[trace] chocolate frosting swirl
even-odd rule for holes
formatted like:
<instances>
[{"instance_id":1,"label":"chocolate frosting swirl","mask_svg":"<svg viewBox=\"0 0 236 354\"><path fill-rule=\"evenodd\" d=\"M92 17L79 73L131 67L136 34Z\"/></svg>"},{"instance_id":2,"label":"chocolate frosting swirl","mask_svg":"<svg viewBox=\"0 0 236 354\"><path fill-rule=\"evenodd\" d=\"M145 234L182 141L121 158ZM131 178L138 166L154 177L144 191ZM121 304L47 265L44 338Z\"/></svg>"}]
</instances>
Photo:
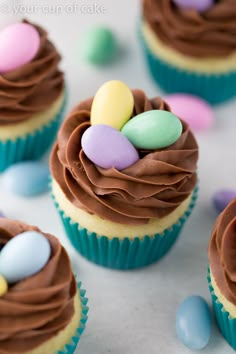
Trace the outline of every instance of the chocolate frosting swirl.
<instances>
[{"instance_id":1,"label":"chocolate frosting swirl","mask_svg":"<svg viewBox=\"0 0 236 354\"><path fill-rule=\"evenodd\" d=\"M37 55L32 61L16 69L5 74L0 75L0 125L8 125L27 120L37 113L45 110L62 94L64 86L64 77L62 72L58 68L58 64L61 58L52 42L48 41L47 32L38 26L35 26L40 35L40 47Z\"/></svg>"},{"instance_id":2,"label":"chocolate frosting swirl","mask_svg":"<svg viewBox=\"0 0 236 354\"><path fill-rule=\"evenodd\" d=\"M183 122L183 133L176 143L164 149L156 150L139 150L140 160L131 166L121 171L114 169L103 169L93 164L85 155L81 147L81 138L83 133L90 125L90 112L93 99L91 98L78 105L67 118L59 131L58 138L51 155L51 169L53 177L60 186L69 201L76 207L81 208L90 213L96 214L105 219L124 224L145 224L152 218L163 217L175 210L192 192L196 184L196 165L198 157L198 149L197 144L187 124ZM132 90L135 103L133 117L145 111L156 109L169 110L168 106L161 98L157 97L149 100L142 90Z\"/></svg>"},{"instance_id":3,"label":"chocolate frosting swirl","mask_svg":"<svg viewBox=\"0 0 236 354\"><path fill-rule=\"evenodd\" d=\"M236 199L234 199L217 218L215 223L213 229L209 245L208 253L210 266L213 275L217 285L225 297L236 306Z\"/></svg>"},{"instance_id":4,"label":"chocolate frosting swirl","mask_svg":"<svg viewBox=\"0 0 236 354\"><path fill-rule=\"evenodd\" d=\"M0 298L0 354L23 353L27 352L42 344L54 336L68 325L74 313L74 297L76 293L76 283L71 268L69 259L65 250L54 236L43 233L36 227L30 226L18 221L10 220L4 218L0 218L0 244L6 244L13 237L20 233L31 230L41 232L49 241L51 245L51 256L47 264L40 272L17 283L9 287L8 292Z\"/></svg>"},{"instance_id":5,"label":"chocolate frosting swirl","mask_svg":"<svg viewBox=\"0 0 236 354\"><path fill-rule=\"evenodd\" d=\"M180 9L170 0L143 0L143 15L144 19L151 27L154 32L163 43L188 56L197 57L223 57L230 54L236 50L236 11L235 0L217 0L211 8L201 14L195 10L189 9Z\"/></svg>"}]
</instances>

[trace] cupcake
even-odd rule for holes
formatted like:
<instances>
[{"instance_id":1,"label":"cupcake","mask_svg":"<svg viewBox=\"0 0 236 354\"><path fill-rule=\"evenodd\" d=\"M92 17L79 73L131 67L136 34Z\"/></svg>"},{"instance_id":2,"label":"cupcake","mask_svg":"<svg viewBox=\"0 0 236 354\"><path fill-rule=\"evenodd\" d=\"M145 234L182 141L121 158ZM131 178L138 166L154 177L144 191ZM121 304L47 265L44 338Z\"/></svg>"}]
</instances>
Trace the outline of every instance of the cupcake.
<instances>
[{"instance_id":1,"label":"cupcake","mask_svg":"<svg viewBox=\"0 0 236 354\"><path fill-rule=\"evenodd\" d=\"M85 291L80 288L81 284L77 285L73 274L68 255L55 236L42 232L36 227L28 225L22 222L8 219L0 218L0 313L1 317L0 326L0 353L15 354L19 353L36 354L48 353L53 354L73 354L87 319L87 312Z\"/></svg>"},{"instance_id":2,"label":"cupcake","mask_svg":"<svg viewBox=\"0 0 236 354\"><path fill-rule=\"evenodd\" d=\"M222 102L236 96L236 9L234 0L207 0L203 1L173 0L142 0L142 17L140 29L140 37L149 69L153 78L163 90L170 93L175 92L183 92L198 95L213 104Z\"/></svg>"},{"instance_id":3,"label":"cupcake","mask_svg":"<svg viewBox=\"0 0 236 354\"><path fill-rule=\"evenodd\" d=\"M42 28L25 21L19 23L13 24L2 29L0 33L0 49L1 53L0 76L0 171L2 171L12 164L24 160L32 160L40 158L48 149L54 140L62 115L65 103L65 89L64 76L58 67L61 58L54 45L48 38L47 32ZM17 55L12 52L15 50Z\"/></svg>"},{"instance_id":4,"label":"cupcake","mask_svg":"<svg viewBox=\"0 0 236 354\"><path fill-rule=\"evenodd\" d=\"M209 263L209 267L208 282L215 314L218 326L222 334L228 343L236 350L236 285L235 266L236 250L235 246L236 242L236 199L234 199L218 217L214 225L209 245L208 253Z\"/></svg>"},{"instance_id":5,"label":"cupcake","mask_svg":"<svg viewBox=\"0 0 236 354\"><path fill-rule=\"evenodd\" d=\"M194 205L196 197L198 146L188 125L169 112L170 108L159 96L149 100L144 92L137 89L131 91L123 82L111 81L101 87L95 97L83 101L68 115L59 131L57 139L51 154L50 163L52 178L52 194L67 234L75 248L86 258L100 265L118 269L130 269L145 266L158 260L168 252L177 239L182 228ZM152 114L157 115L151 123L160 121L164 114L167 123L170 115L182 127L177 141L165 148L137 148L138 143L133 140L139 135L131 136L141 123L141 144L144 140L149 144L151 136L145 136L152 132L154 137L158 137L158 142L172 130L173 126L168 126L165 131L159 125L159 130L149 126L147 131L145 126ZM118 125L116 119L126 111L126 124L123 117ZM122 90L126 91L126 95L121 94ZM117 129L122 126L122 133ZM99 124L104 119L104 124Z\"/></svg>"}]
</instances>

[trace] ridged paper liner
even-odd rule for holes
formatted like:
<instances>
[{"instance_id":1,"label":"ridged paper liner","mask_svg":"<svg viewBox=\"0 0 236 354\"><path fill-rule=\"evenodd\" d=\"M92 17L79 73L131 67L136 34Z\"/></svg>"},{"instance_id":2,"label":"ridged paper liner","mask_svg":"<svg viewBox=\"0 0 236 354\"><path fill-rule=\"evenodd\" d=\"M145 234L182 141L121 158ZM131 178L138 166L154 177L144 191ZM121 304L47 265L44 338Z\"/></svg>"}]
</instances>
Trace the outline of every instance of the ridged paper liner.
<instances>
[{"instance_id":1,"label":"ridged paper liner","mask_svg":"<svg viewBox=\"0 0 236 354\"><path fill-rule=\"evenodd\" d=\"M64 112L67 100L66 95L63 104L60 110L57 114L55 118L48 124L43 126L37 130L22 137L12 140L8 140L4 142L0 142L0 172L2 172L11 165L18 162L28 160L36 160L42 157L49 148L53 142L55 138L60 124L63 117Z\"/></svg>"},{"instance_id":2,"label":"ridged paper liner","mask_svg":"<svg viewBox=\"0 0 236 354\"><path fill-rule=\"evenodd\" d=\"M88 307L86 306L88 301L88 300L85 296L86 291L82 289L81 288L81 282L77 283L77 284L80 296L81 306L81 317L80 321L79 326L76 330L76 332L72 338L71 339L70 343L66 344L63 350L57 352L57 354L73 354L79 342L81 336L85 328L88 317L87 315L88 311Z\"/></svg>"},{"instance_id":3,"label":"ridged paper liner","mask_svg":"<svg viewBox=\"0 0 236 354\"><path fill-rule=\"evenodd\" d=\"M152 53L150 49L146 44L140 29L139 30L139 35L142 46L151 75L158 85L167 93L187 93L199 96L206 100L212 104L219 104L236 96L236 70L228 73L216 74L204 74L188 71L174 66L162 60Z\"/></svg>"},{"instance_id":4,"label":"ridged paper liner","mask_svg":"<svg viewBox=\"0 0 236 354\"><path fill-rule=\"evenodd\" d=\"M168 229L164 230L162 234L156 234L152 236L146 235L143 237L137 237L130 239L126 237L121 240L117 237L110 239L108 237L98 235L94 232L90 232L85 228L81 227L78 223L73 222L70 217L65 214L63 210L60 210L57 202L54 196L53 197L55 205L59 213L65 229L66 233L72 244L79 253L89 260L99 265L110 268L124 270L137 268L146 266L160 259L169 251L176 241L184 224L191 213L197 198L197 187L193 193L189 207L180 219Z\"/></svg>"},{"instance_id":5,"label":"ridged paper liner","mask_svg":"<svg viewBox=\"0 0 236 354\"><path fill-rule=\"evenodd\" d=\"M236 318L231 318L230 313L225 310L223 306L218 299L218 297L216 296L213 288L211 282L210 272L208 270L208 278L207 276L208 284L212 300L213 307L217 323L220 330L220 331L225 339L234 350L236 350Z\"/></svg>"}]
</instances>

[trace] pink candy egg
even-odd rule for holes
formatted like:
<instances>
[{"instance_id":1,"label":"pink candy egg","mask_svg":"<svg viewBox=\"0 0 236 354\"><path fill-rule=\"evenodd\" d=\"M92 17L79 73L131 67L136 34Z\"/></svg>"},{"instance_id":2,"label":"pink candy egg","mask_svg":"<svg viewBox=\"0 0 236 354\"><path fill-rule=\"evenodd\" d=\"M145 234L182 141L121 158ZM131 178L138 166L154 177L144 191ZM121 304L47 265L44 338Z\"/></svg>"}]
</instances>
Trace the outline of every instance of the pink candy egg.
<instances>
[{"instance_id":1,"label":"pink candy egg","mask_svg":"<svg viewBox=\"0 0 236 354\"><path fill-rule=\"evenodd\" d=\"M169 105L171 109L172 113L173 113L188 123L192 130L199 131L207 130L213 125L214 121L214 114L213 110L209 104L205 101L199 97L187 94L170 94L172 95L165 96L164 99Z\"/></svg>"},{"instance_id":2,"label":"pink candy egg","mask_svg":"<svg viewBox=\"0 0 236 354\"><path fill-rule=\"evenodd\" d=\"M4 28L0 33L0 73L4 74L30 62L36 55L39 49L40 45L40 37L38 32L32 25L24 23L17 23Z\"/></svg>"}]
</instances>

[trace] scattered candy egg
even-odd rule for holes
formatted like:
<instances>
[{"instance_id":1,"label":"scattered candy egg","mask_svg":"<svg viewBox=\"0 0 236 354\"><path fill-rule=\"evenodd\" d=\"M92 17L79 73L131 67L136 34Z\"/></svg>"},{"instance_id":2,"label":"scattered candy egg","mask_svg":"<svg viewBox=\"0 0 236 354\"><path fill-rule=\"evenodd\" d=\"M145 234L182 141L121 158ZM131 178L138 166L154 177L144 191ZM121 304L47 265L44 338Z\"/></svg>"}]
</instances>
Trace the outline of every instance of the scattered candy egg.
<instances>
[{"instance_id":1,"label":"scattered candy egg","mask_svg":"<svg viewBox=\"0 0 236 354\"><path fill-rule=\"evenodd\" d=\"M136 162L139 158L138 152L125 136L123 135L117 130L109 126L97 124L88 128L83 134L81 142L83 150L86 156L94 163L98 166L106 169L113 168L120 170L124 169L130 166Z\"/></svg>"},{"instance_id":2,"label":"scattered candy egg","mask_svg":"<svg viewBox=\"0 0 236 354\"><path fill-rule=\"evenodd\" d=\"M51 248L49 241L43 235L38 232L34 231L28 231L20 234L12 238L3 248L0 253L0 272L7 281L9 283L14 283L39 272L46 264L50 258Z\"/></svg>"},{"instance_id":3,"label":"scattered candy egg","mask_svg":"<svg viewBox=\"0 0 236 354\"><path fill-rule=\"evenodd\" d=\"M8 284L5 278L0 274L0 296L3 296L7 293L8 289Z\"/></svg>"},{"instance_id":4,"label":"scattered candy egg","mask_svg":"<svg viewBox=\"0 0 236 354\"><path fill-rule=\"evenodd\" d=\"M0 218L6 217L5 216L1 210L0 211Z\"/></svg>"},{"instance_id":5,"label":"scattered candy egg","mask_svg":"<svg viewBox=\"0 0 236 354\"><path fill-rule=\"evenodd\" d=\"M209 104L204 100L199 97L192 95L188 94L184 94L178 93L180 94L173 94L169 95L164 98L169 105L173 113L188 123L190 127L194 130L199 131L207 130L213 125L214 121L214 114L213 110Z\"/></svg>"},{"instance_id":6,"label":"scattered candy egg","mask_svg":"<svg viewBox=\"0 0 236 354\"><path fill-rule=\"evenodd\" d=\"M38 51L40 46L40 37L38 32L32 25L24 23L15 23L15 24L8 26L1 31L0 32L0 73L4 74L21 66L30 62L34 58Z\"/></svg>"},{"instance_id":7,"label":"scattered candy egg","mask_svg":"<svg viewBox=\"0 0 236 354\"><path fill-rule=\"evenodd\" d=\"M214 194L212 202L213 202L213 205L216 211L220 213L221 212L225 209L228 204L235 198L236 198L236 190L227 189L223 189L218 191Z\"/></svg>"},{"instance_id":8,"label":"scattered candy egg","mask_svg":"<svg viewBox=\"0 0 236 354\"><path fill-rule=\"evenodd\" d=\"M182 123L176 116L169 112L161 110L151 110L140 114L130 120L126 123L122 129L122 133L128 138L135 147L143 149L157 149L166 147L172 144L180 138L182 131Z\"/></svg>"},{"instance_id":9,"label":"scattered candy egg","mask_svg":"<svg viewBox=\"0 0 236 354\"><path fill-rule=\"evenodd\" d=\"M120 130L125 123L129 120L132 114L134 106L134 99L131 91L128 86L124 83L116 80L112 80L102 85L97 92L93 100L91 111L91 125L99 124L103 124L111 126L116 129Z\"/></svg>"},{"instance_id":10,"label":"scattered candy egg","mask_svg":"<svg viewBox=\"0 0 236 354\"><path fill-rule=\"evenodd\" d=\"M174 3L179 7L185 9L194 9L200 12L203 12L207 10L214 5L214 0L173 0Z\"/></svg>"},{"instance_id":11,"label":"scattered candy egg","mask_svg":"<svg viewBox=\"0 0 236 354\"><path fill-rule=\"evenodd\" d=\"M211 315L209 307L205 300L199 296L189 296L181 303L177 311L176 318L176 329L177 335L179 339L184 345L193 350L199 350L204 348L208 343L210 338L211 332Z\"/></svg>"},{"instance_id":12,"label":"scattered candy egg","mask_svg":"<svg viewBox=\"0 0 236 354\"><path fill-rule=\"evenodd\" d=\"M93 64L105 64L111 61L115 56L118 50L117 49L118 46L116 38L113 32L109 28L105 27L93 27L88 30L84 35L84 36L81 48L82 55L85 59Z\"/></svg>"},{"instance_id":13,"label":"scattered candy egg","mask_svg":"<svg viewBox=\"0 0 236 354\"><path fill-rule=\"evenodd\" d=\"M37 195L48 191L49 175L49 168L47 164L37 161L25 161L13 165L8 168L3 175L2 184L5 190L13 194L26 197L36 196Z\"/></svg>"}]
</instances>

